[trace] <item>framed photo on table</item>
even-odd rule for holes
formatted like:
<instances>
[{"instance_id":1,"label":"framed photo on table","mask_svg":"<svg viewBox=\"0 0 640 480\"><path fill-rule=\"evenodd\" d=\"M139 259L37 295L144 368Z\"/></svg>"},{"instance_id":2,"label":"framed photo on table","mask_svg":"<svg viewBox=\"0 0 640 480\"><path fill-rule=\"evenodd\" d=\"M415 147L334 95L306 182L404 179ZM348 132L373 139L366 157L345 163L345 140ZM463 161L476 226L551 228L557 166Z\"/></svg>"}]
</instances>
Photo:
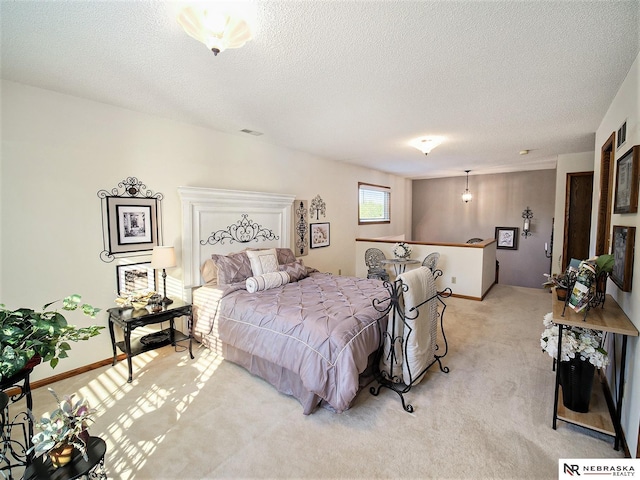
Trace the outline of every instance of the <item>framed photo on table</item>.
<instances>
[{"instance_id":1,"label":"framed photo on table","mask_svg":"<svg viewBox=\"0 0 640 480\"><path fill-rule=\"evenodd\" d=\"M639 173L639 166L640 146L635 146L627 151L624 155L617 160L614 211L615 214L626 213L636 213L638 209Z\"/></svg>"},{"instance_id":2,"label":"framed photo on table","mask_svg":"<svg viewBox=\"0 0 640 480\"><path fill-rule=\"evenodd\" d=\"M146 290L151 291L155 291L155 271L151 266L151 262L144 262L140 263L120 265L116 266L117 278L117 291L118 295L128 295L132 293Z\"/></svg>"},{"instance_id":3,"label":"framed photo on table","mask_svg":"<svg viewBox=\"0 0 640 480\"><path fill-rule=\"evenodd\" d=\"M158 231L157 198L149 198L107 197L107 216L109 247L111 253L124 253L151 250L158 245Z\"/></svg>"},{"instance_id":4,"label":"framed photo on table","mask_svg":"<svg viewBox=\"0 0 640 480\"><path fill-rule=\"evenodd\" d=\"M330 223L314 223L310 225L310 248L326 247L330 245Z\"/></svg>"},{"instance_id":5,"label":"framed photo on table","mask_svg":"<svg viewBox=\"0 0 640 480\"><path fill-rule=\"evenodd\" d=\"M517 244L519 227L495 227L495 236L497 243L497 249L506 249L517 250L518 247Z\"/></svg>"},{"instance_id":6,"label":"framed photo on table","mask_svg":"<svg viewBox=\"0 0 640 480\"><path fill-rule=\"evenodd\" d=\"M635 227L621 226L613 226L612 253L614 260L614 265L610 276L612 280L622 291L631 292L634 256L635 236Z\"/></svg>"}]
</instances>

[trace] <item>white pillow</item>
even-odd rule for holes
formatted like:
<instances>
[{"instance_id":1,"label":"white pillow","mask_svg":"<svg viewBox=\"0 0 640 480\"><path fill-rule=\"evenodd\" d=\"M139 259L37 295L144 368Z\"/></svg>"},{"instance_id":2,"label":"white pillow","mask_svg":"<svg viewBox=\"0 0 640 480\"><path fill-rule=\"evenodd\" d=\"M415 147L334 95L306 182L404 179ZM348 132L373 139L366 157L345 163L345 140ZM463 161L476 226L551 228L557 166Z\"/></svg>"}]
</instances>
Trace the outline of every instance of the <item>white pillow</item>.
<instances>
[{"instance_id":1,"label":"white pillow","mask_svg":"<svg viewBox=\"0 0 640 480\"><path fill-rule=\"evenodd\" d=\"M249 258L253 276L255 276L278 271L278 262L276 248L260 250L247 250L246 253Z\"/></svg>"},{"instance_id":2,"label":"white pillow","mask_svg":"<svg viewBox=\"0 0 640 480\"><path fill-rule=\"evenodd\" d=\"M290 279L289 275L285 272L277 271L251 277L246 280L246 290L250 293L252 293L278 287L283 285L289 283Z\"/></svg>"}]
</instances>

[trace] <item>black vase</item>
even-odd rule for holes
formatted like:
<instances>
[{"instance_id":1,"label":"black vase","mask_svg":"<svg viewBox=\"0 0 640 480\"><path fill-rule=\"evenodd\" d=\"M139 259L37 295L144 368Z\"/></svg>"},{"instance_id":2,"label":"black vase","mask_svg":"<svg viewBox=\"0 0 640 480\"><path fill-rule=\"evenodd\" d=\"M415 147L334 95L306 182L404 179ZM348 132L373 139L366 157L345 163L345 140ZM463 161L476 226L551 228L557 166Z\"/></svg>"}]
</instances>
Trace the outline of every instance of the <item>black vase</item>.
<instances>
[{"instance_id":1,"label":"black vase","mask_svg":"<svg viewBox=\"0 0 640 480\"><path fill-rule=\"evenodd\" d=\"M567 408L573 411L584 413L588 412L594 378L595 366L587 361L581 360L579 356L568 361L563 361L559 363L560 384L562 388L563 405Z\"/></svg>"}]
</instances>

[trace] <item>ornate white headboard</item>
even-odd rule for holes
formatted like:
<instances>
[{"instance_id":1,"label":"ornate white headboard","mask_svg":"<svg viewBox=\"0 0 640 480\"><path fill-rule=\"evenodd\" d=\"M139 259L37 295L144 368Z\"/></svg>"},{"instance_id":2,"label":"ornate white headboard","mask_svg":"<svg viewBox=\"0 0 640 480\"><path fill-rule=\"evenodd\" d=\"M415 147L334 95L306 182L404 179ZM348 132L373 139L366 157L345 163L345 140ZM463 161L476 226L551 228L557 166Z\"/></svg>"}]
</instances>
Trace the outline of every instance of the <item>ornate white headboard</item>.
<instances>
[{"instance_id":1,"label":"ornate white headboard","mask_svg":"<svg viewBox=\"0 0 640 480\"><path fill-rule=\"evenodd\" d=\"M200 269L202 263L214 253L226 254L250 247L262 248L283 247L291 248L292 242L292 207L295 195L189 187L178 187L182 208L182 249L184 292L185 298L191 300L191 289L202 284Z\"/></svg>"}]
</instances>

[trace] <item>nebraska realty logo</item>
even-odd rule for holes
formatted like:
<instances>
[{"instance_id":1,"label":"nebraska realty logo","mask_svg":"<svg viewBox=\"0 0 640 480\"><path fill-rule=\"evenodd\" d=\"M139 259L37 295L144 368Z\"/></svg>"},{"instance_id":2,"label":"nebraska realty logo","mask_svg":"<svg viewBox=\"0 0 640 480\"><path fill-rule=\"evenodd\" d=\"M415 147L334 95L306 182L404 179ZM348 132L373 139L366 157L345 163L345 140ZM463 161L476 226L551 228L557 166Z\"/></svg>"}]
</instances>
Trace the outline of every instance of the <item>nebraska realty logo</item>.
<instances>
[{"instance_id":1,"label":"nebraska realty logo","mask_svg":"<svg viewBox=\"0 0 640 480\"><path fill-rule=\"evenodd\" d=\"M559 480L580 477L586 477L590 479L617 477L621 477L640 478L640 459L559 459Z\"/></svg>"}]
</instances>

